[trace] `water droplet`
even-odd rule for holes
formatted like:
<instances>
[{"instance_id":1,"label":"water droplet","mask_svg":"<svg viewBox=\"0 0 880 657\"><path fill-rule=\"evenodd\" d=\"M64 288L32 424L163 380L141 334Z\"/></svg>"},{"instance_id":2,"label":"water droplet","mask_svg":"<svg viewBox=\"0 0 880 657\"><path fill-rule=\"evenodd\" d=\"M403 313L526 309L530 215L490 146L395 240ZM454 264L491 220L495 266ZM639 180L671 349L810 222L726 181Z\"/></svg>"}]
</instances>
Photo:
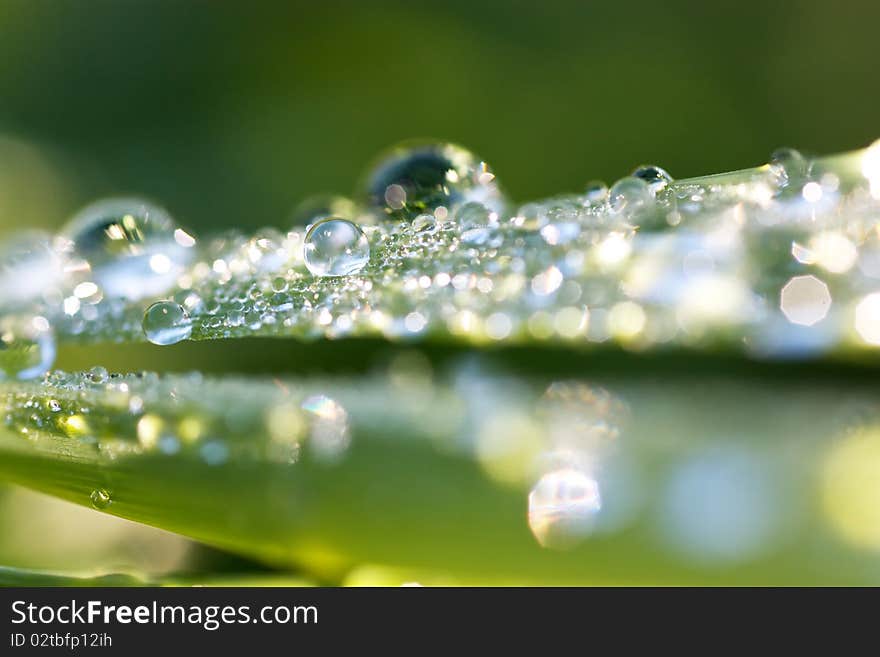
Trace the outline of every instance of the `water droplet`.
<instances>
[{"instance_id":1,"label":"water droplet","mask_svg":"<svg viewBox=\"0 0 880 657\"><path fill-rule=\"evenodd\" d=\"M163 301L152 304L147 310L144 315L142 326L148 341L157 345L169 345L177 343L190 337L192 332L192 321L186 310L179 304L169 301Z\"/></svg>"},{"instance_id":2,"label":"water droplet","mask_svg":"<svg viewBox=\"0 0 880 657\"><path fill-rule=\"evenodd\" d=\"M192 251L188 241L176 239L177 226L167 212L142 200L132 199L111 199L94 203L80 211L62 231L62 239L68 243L72 257L81 258L91 270L93 279L108 296L138 299L163 293L172 286L183 267L190 261Z\"/></svg>"},{"instance_id":3,"label":"water droplet","mask_svg":"<svg viewBox=\"0 0 880 657\"><path fill-rule=\"evenodd\" d=\"M289 254L283 245L285 241L284 236L274 228L265 228L245 244L242 248L242 261L249 264L255 271L268 272L276 271L289 259Z\"/></svg>"},{"instance_id":4,"label":"water droplet","mask_svg":"<svg viewBox=\"0 0 880 657\"><path fill-rule=\"evenodd\" d=\"M12 303L33 300L61 281L63 272L60 256L52 249L50 235L41 231L24 231L15 234L0 243L0 304Z\"/></svg>"},{"instance_id":5,"label":"water droplet","mask_svg":"<svg viewBox=\"0 0 880 657\"><path fill-rule=\"evenodd\" d=\"M456 145L443 143L423 143L414 145L404 145L393 150L382 159L369 176L366 186L366 193L372 206L381 213L397 218L410 220L423 213L432 213L439 207L449 208L471 201L478 201L497 211L502 210L503 200L494 176L487 165L470 152Z\"/></svg>"},{"instance_id":6,"label":"water droplet","mask_svg":"<svg viewBox=\"0 0 880 657\"><path fill-rule=\"evenodd\" d=\"M96 366L91 369L88 373L88 379L93 383L97 384L101 384L106 383L109 377L108 372L106 368L100 366Z\"/></svg>"},{"instance_id":7,"label":"water droplet","mask_svg":"<svg viewBox=\"0 0 880 657\"><path fill-rule=\"evenodd\" d=\"M668 184L673 183L673 178L663 169L655 165L643 165L638 167L633 171L632 176L641 180L647 183L650 190L654 195L666 188Z\"/></svg>"},{"instance_id":8,"label":"water droplet","mask_svg":"<svg viewBox=\"0 0 880 657\"><path fill-rule=\"evenodd\" d=\"M590 533L601 508L601 499L598 485L595 479L575 468L563 468L544 475L530 492L528 500L528 516L529 526L536 539L543 547L563 549L572 547Z\"/></svg>"},{"instance_id":9,"label":"water droplet","mask_svg":"<svg viewBox=\"0 0 880 657\"><path fill-rule=\"evenodd\" d=\"M16 378L22 380L34 379L46 373L54 363L56 352L56 344L48 322L42 316L11 315L0 318L0 380Z\"/></svg>"},{"instance_id":10,"label":"water droplet","mask_svg":"<svg viewBox=\"0 0 880 657\"><path fill-rule=\"evenodd\" d=\"M491 235L490 229L486 227L475 227L470 229L466 230L461 233L461 241L466 244L475 245L484 245L489 239Z\"/></svg>"},{"instance_id":11,"label":"water droplet","mask_svg":"<svg viewBox=\"0 0 880 657\"><path fill-rule=\"evenodd\" d=\"M787 187L791 184L801 181L807 176L809 164L806 158L797 150L790 148L780 148L772 153L770 162L769 169L779 187L783 188Z\"/></svg>"},{"instance_id":12,"label":"water droplet","mask_svg":"<svg viewBox=\"0 0 880 657\"><path fill-rule=\"evenodd\" d=\"M227 319L227 325L231 327L238 327L243 325L245 321L244 313L240 310L233 310L228 314Z\"/></svg>"},{"instance_id":13,"label":"water droplet","mask_svg":"<svg viewBox=\"0 0 880 657\"><path fill-rule=\"evenodd\" d=\"M91 504L95 509L102 510L110 506L112 500L110 492L104 488L99 488L92 491L89 497Z\"/></svg>"},{"instance_id":14,"label":"water droplet","mask_svg":"<svg viewBox=\"0 0 880 657\"><path fill-rule=\"evenodd\" d=\"M609 191L609 203L611 211L616 214L626 213L630 214L645 208L653 202L653 196L647 183L643 180L633 177L625 177L616 182Z\"/></svg>"},{"instance_id":15,"label":"water droplet","mask_svg":"<svg viewBox=\"0 0 880 657\"><path fill-rule=\"evenodd\" d=\"M477 202L468 202L460 207L455 216L457 222L462 229L466 230L479 227L485 227L491 223L490 216L490 210L482 204Z\"/></svg>"},{"instance_id":16,"label":"water droplet","mask_svg":"<svg viewBox=\"0 0 880 657\"><path fill-rule=\"evenodd\" d=\"M204 301L197 293L191 290L181 290L174 295L173 300L183 306L190 314L198 314L204 312L206 308Z\"/></svg>"},{"instance_id":17,"label":"water droplet","mask_svg":"<svg viewBox=\"0 0 880 657\"><path fill-rule=\"evenodd\" d=\"M305 237L303 247L304 260L307 268L315 276L343 276L357 273L367 265L370 255L369 242L361 229L355 224L347 220L333 217L328 217L312 225Z\"/></svg>"},{"instance_id":18,"label":"water droplet","mask_svg":"<svg viewBox=\"0 0 880 657\"><path fill-rule=\"evenodd\" d=\"M437 226L436 217L432 214L420 214L413 220L412 225L413 229L417 232L433 232Z\"/></svg>"},{"instance_id":19,"label":"water droplet","mask_svg":"<svg viewBox=\"0 0 880 657\"><path fill-rule=\"evenodd\" d=\"M587 183L584 194L587 201L589 201L591 204L600 203L606 200L608 195L609 189L605 182L596 180Z\"/></svg>"}]
</instances>

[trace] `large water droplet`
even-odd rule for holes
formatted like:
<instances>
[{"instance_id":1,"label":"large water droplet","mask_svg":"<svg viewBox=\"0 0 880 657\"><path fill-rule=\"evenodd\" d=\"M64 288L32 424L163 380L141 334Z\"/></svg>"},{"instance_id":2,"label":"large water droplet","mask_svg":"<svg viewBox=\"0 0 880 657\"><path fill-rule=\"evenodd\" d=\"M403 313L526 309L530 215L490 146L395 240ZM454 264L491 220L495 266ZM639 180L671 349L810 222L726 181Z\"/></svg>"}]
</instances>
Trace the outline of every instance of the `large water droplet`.
<instances>
[{"instance_id":1,"label":"large water droplet","mask_svg":"<svg viewBox=\"0 0 880 657\"><path fill-rule=\"evenodd\" d=\"M370 257L370 248L368 240L361 229L355 224L347 220L333 217L328 217L313 224L306 234L303 246L304 261L309 271L316 276L342 276L357 273L365 267Z\"/></svg>"},{"instance_id":2,"label":"large water droplet","mask_svg":"<svg viewBox=\"0 0 880 657\"><path fill-rule=\"evenodd\" d=\"M653 201L653 196L647 183L643 180L633 177L626 177L617 181L610 189L608 199L611 211L616 214L626 213L632 214L650 205Z\"/></svg>"},{"instance_id":3,"label":"large water droplet","mask_svg":"<svg viewBox=\"0 0 880 657\"><path fill-rule=\"evenodd\" d=\"M110 199L90 205L78 213L62 231L62 239L69 243L73 257L81 259L91 267L92 278L108 296L138 299L163 293L172 286L183 267L189 262L194 239L179 229L167 212L142 200L132 199Z\"/></svg>"},{"instance_id":4,"label":"large water droplet","mask_svg":"<svg viewBox=\"0 0 880 657\"><path fill-rule=\"evenodd\" d=\"M99 488L92 491L89 497L91 504L95 509L102 510L110 506L112 500L110 492L104 488Z\"/></svg>"},{"instance_id":5,"label":"large water droplet","mask_svg":"<svg viewBox=\"0 0 880 657\"><path fill-rule=\"evenodd\" d=\"M496 182L495 177L486 164L469 151L456 145L443 143L425 143L398 147L382 158L369 176L366 185L366 193L372 206L380 212L396 218L411 220L422 213L434 213L437 208L449 208L471 201L481 202L495 212L503 209L503 199Z\"/></svg>"},{"instance_id":6,"label":"large water droplet","mask_svg":"<svg viewBox=\"0 0 880 657\"><path fill-rule=\"evenodd\" d=\"M24 231L12 235L0 244L0 305L16 303L35 299L61 281L63 272L60 258L51 245L51 236L41 231Z\"/></svg>"},{"instance_id":7,"label":"large water droplet","mask_svg":"<svg viewBox=\"0 0 880 657\"><path fill-rule=\"evenodd\" d=\"M47 320L42 317L12 315L0 318L0 380L16 378L20 380L33 379L46 373L51 367L55 359L56 351L56 344Z\"/></svg>"},{"instance_id":8,"label":"large water droplet","mask_svg":"<svg viewBox=\"0 0 880 657\"><path fill-rule=\"evenodd\" d=\"M177 343L190 337L192 332L192 321L186 310L179 304L169 301L163 301L152 304L147 310L144 315L142 326L147 339L153 344L165 346Z\"/></svg>"},{"instance_id":9,"label":"large water droplet","mask_svg":"<svg viewBox=\"0 0 880 657\"><path fill-rule=\"evenodd\" d=\"M633 171L632 176L646 182L651 192L656 194L666 188L673 180L669 173L663 169L655 165L643 165L638 167Z\"/></svg>"}]
</instances>

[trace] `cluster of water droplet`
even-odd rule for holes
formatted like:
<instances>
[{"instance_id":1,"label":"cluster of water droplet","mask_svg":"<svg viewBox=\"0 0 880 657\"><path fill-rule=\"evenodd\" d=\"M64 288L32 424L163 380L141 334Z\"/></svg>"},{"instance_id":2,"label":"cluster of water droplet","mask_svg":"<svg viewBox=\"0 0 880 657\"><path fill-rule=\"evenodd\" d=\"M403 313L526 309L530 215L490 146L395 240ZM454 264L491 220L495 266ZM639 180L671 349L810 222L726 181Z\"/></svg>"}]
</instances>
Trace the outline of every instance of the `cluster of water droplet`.
<instances>
[{"instance_id":1,"label":"cluster of water droplet","mask_svg":"<svg viewBox=\"0 0 880 657\"><path fill-rule=\"evenodd\" d=\"M298 461L303 448L307 457L329 463L343 456L350 440L346 408L333 398L291 385L282 391L272 383L235 380L210 381L198 374L163 378L154 373L112 374L100 366L83 373L67 373L57 370L45 376L41 382L0 391L0 403L5 427L31 440L38 449L44 442L51 448L60 436L67 440L66 452L79 458L112 461L139 456L191 455L210 466L222 465L230 459L255 460L289 465Z\"/></svg>"},{"instance_id":2,"label":"cluster of water droplet","mask_svg":"<svg viewBox=\"0 0 880 657\"><path fill-rule=\"evenodd\" d=\"M395 149L381 159L366 179L358 202L339 197L311 198L294 212L290 230L265 229L252 236L229 232L197 241L160 208L136 199L102 201L83 210L56 237L28 232L0 245L0 314L19 316L19 326L40 328L4 332L3 376L33 377L51 364L51 338L122 341L143 338L162 346L182 340L254 335L290 335L304 338L376 335L394 339L444 333L469 342L518 341L614 342L635 349L672 344L695 346L727 343L763 356L813 354L842 346L880 346L880 252L876 224L880 193L880 144L856 156L811 160L791 150L777 151L767 167L676 182L659 166L641 166L609 187L599 182L587 183L584 192L513 207L505 199L489 166L467 151L454 145L422 143ZM14 354L45 352L30 361ZM861 170L853 172L853 157L861 158Z\"/></svg>"}]
</instances>

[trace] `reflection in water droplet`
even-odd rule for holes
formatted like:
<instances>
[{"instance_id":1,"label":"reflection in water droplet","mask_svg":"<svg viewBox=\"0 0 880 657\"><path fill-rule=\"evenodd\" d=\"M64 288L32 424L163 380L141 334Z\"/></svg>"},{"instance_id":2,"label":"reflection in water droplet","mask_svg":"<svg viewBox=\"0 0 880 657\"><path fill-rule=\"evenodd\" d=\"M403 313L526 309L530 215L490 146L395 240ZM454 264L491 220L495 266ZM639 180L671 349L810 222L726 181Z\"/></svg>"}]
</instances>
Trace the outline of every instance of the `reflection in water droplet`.
<instances>
[{"instance_id":1,"label":"reflection in water droplet","mask_svg":"<svg viewBox=\"0 0 880 657\"><path fill-rule=\"evenodd\" d=\"M633 170L632 176L646 182L651 192L656 194L666 188L669 184L673 182L673 178L663 169L654 165L643 165Z\"/></svg>"},{"instance_id":2,"label":"reflection in water droplet","mask_svg":"<svg viewBox=\"0 0 880 657\"><path fill-rule=\"evenodd\" d=\"M354 274L362 270L369 263L370 253L369 243L363 232L356 224L344 219L329 217L316 222L307 232L303 243L303 253L306 266L314 276L342 276Z\"/></svg>"},{"instance_id":3,"label":"reflection in water droplet","mask_svg":"<svg viewBox=\"0 0 880 657\"><path fill-rule=\"evenodd\" d=\"M56 344L48 322L42 316L10 315L0 318L0 380L16 378L20 380L28 380L44 375L51 367L56 357Z\"/></svg>"},{"instance_id":4,"label":"reflection in water droplet","mask_svg":"<svg viewBox=\"0 0 880 657\"><path fill-rule=\"evenodd\" d=\"M301 408L311 415L308 445L312 453L320 460L331 462L336 461L344 455L351 442L348 414L343 406L334 400L324 395L315 395L309 397L302 402Z\"/></svg>"},{"instance_id":5,"label":"reflection in water droplet","mask_svg":"<svg viewBox=\"0 0 880 657\"><path fill-rule=\"evenodd\" d=\"M191 258L192 251L189 240L178 239L176 235L177 228L170 216L162 209L138 199L110 199L90 205L78 213L62 231L62 236L72 250L71 256L85 261L91 269L93 279L108 296L138 299L163 293L174 284L176 278Z\"/></svg>"},{"instance_id":6,"label":"reflection in water droplet","mask_svg":"<svg viewBox=\"0 0 880 657\"><path fill-rule=\"evenodd\" d=\"M599 488L596 480L579 470L572 468L564 468L544 475L530 492L528 499L528 516L529 526L536 539L543 547L561 549L572 547L589 535L594 525L596 517L602 506Z\"/></svg>"},{"instance_id":7,"label":"reflection in water droplet","mask_svg":"<svg viewBox=\"0 0 880 657\"><path fill-rule=\"evenodd\" d=\"M96 509L101 510L106 509L112 502L111 494L106 488L99 488L92 491L89 498L92 506Z\"/></svg>"},{"instance_id":8,"label":"reflection in water droplet","mask_svg":"<svg viewBox=\"0 0 880 657\"><path fill-rule=\"evenodd\" d=\"M192 321L187 312L181 305L170 301L162 301L153 304L146 310L142 323L144 334L151 343L164 346L174 344L189 338L192 332Z\"/></svg>"},{"instance_id":9,"label":"reflection in water droplet","mask_svg":"<svg viewBox=\"0 0 880 657\"><path fill-rule=\"evenodd\" d=\"M411 220L420 214L433 213L438 207L449 208L471 201L481 202L495 212L500 210L503 202L495 180L487 165L467 150L455 145L439 143L426 143L409 146L404 145L393 150L380 161L368 178L366 192L372 206L382 213L398 218Z\"/></svg>"}]
</instances>

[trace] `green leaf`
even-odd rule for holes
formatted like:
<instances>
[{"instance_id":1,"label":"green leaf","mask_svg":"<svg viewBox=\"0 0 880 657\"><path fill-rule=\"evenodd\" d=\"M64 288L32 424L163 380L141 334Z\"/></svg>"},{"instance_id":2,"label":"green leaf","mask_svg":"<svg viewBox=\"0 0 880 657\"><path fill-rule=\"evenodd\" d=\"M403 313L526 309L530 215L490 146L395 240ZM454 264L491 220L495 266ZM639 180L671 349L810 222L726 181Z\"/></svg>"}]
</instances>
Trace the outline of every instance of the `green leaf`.
<instances>
[{"instance_id":1,"label":"green leaf","mask_svg":"<svg viewBox=\"0 0 880 657\"><path fill-rule=\"evenodd\" d=\"M218 339L216 349L233 350L240 370L287 372L278 378L207 375L228 365L197 344L165 350L177 370L197 363L204 372L185 375L109 375L102 367L76 374L54 371L41 382L0 381L0 477L83 505L162 528L325 581L398 581L512 583L862 583L876 579L880 430L871 354L880 342L880 298L877 294L879 145L865 150L810 162L798 157L743 172L676 181L648 196L644 184L626 180L600 203L575 194L526 205L481 227L436 217L435 229L388 221L365 226L373 253L366 269L350 276L314 278L302 264L303 230L205 240L171 290L170 316L197 340ZM129 343L143 340L142 315L149 302L104 298L95 284L58 291L62 306L42 301L13 309L25 334L3 330L4 346L37 362L49 331L71 362L105 352L104 342L125 343L123 359L154 358ZM395 354L386 370L370 370L390 341L419 347ZM255 345L242 337L288 338ZM307 373L323 370L343 373L331 378ZM102 346L77 352L88 341Z\"/></svg>"}]
</instances>

